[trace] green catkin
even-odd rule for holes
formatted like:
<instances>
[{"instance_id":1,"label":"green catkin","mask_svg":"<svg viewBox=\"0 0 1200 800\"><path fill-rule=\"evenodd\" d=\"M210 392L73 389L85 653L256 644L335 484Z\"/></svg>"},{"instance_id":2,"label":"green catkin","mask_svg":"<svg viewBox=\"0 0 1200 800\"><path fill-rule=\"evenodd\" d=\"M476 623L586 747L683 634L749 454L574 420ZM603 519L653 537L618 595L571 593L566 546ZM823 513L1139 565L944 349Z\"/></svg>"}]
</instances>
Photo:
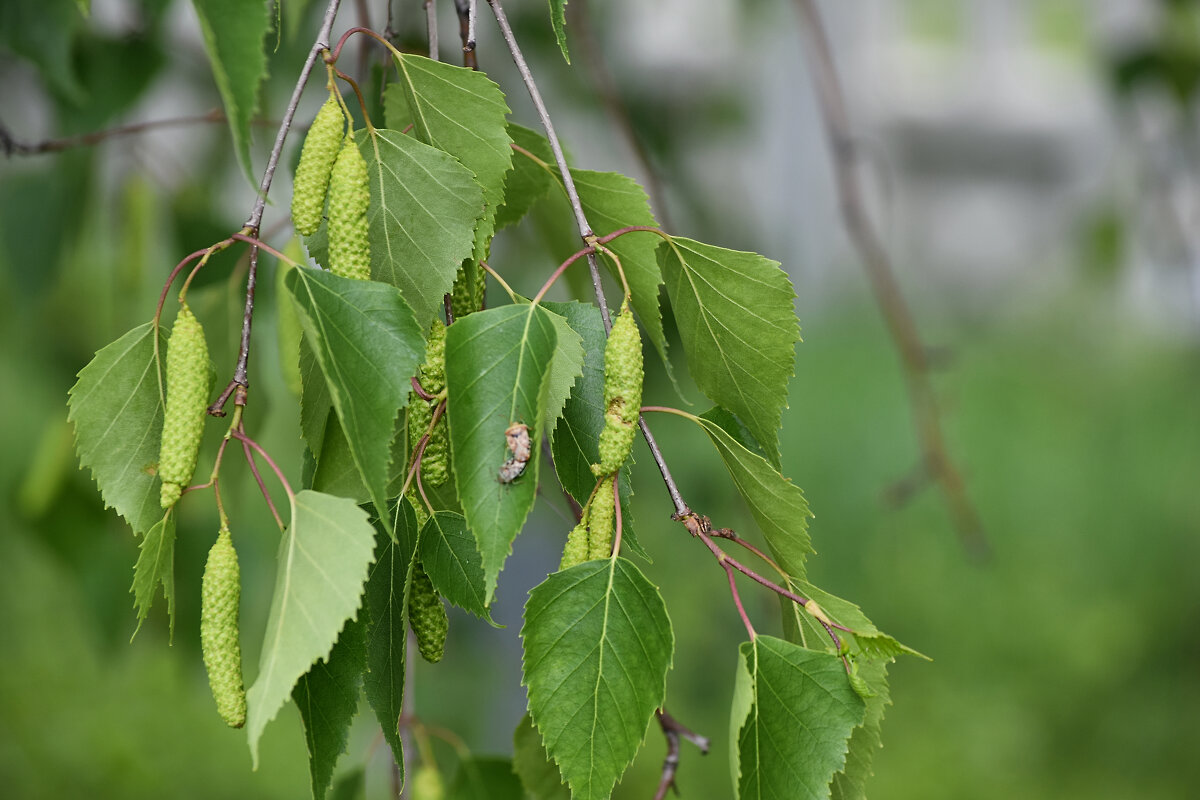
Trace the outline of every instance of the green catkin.
<instances>
[{"instance_id":1,"label":"green catkin","mask_svg":"<svg viewBox=\"0 0 1200 800\"><path fill-rule=\"evenodd\" d=\"M448 628L448 617L441 599L418 559L414 565L410 588L408 607L411 627L414 632L421 656L430 663L437 663L443 658Z\"/></svg>"},{"instance_id":2,"label":"green catkin","mask_svg":"<svg viewBox=\"0 0 1200 800\"><path fill-rule=\"evenodd\" d=\"M184 487L189 484L194 473L204 427L210 380L208 351L202 326L184 302L175 321L167 344L166 365L166 401L158 470L162 483L160 501L163 508L171 508L178 500Z\"/></svg>"},{"instance_id":3,"label":"green catkin","mask_svg":"<svg viewBox=\"0 0 1200 800\"><path fill-rule=\"evenodd\" d=\"M458 271L451 293L451 309L453 316L457 319L482 309L486 288L486 271L476 263L474 267L475 280L471 281L467 262Z\"/></svg>"},{"instance_id":4,"label":"green catkin","mask_svg":"<svg viewBox=\"0 0 1200 800\"><path fill-rule=\"evenodd\" d=\"M353 139L347 138L343 143L332 168L329 191L328 266L331 272L342 277L366 280L370 278L370 250L367 214L370 196L366 163Z\"/></svg>"},{"instance_id":5,"label":"green catkin","mask_svg":"<svg viewBox=\"0 0 1200 800\"><path fill-rule=\"evenodd\" d=\"M589 559L589 544L586 514L583 519L569 532L560 564L560 571L580 564Z\"/></svg>"},{"instance_id":6,"label":"green catkin","mask_svg":"<svg viewBox=\"0 0 1200 800\"><path fill-rule=\"evenodd\" d=\"M445 484L449 477L449 448L448 431L444 415L431 432L421 460L421 474L423 483L435 487ZM426 359L419 371L419 379L423 388L430 394L439 394L445 387L445 345L446 327L440 320L434 320L426 348ZM414 448L427 429L438 401L426 401L414 396L409 417L409 436Z\"/></svg>"},{"instance_id":7,"label":"green catkin","mask_svg":"<svg viewBox=\"0 0 1200 800\"><path fill-rule=\"evenodd\" d=\"M343 138L344 118L340 105L331 95L318 112L305 138L295 174L291 210L295 230L301 235L309 236L316 232L320 225L333 166Z\"/></svg>"},{"instance_id":8,"label":"green catkin","mask_svg":"<svg viewBox=\"0 0 1200 800\"><path fill-rule=\"evenodd\" d=\"M602 482L593 499L588 518L588 540L589 544L588 559L604 559L610 557L613 545L615 508L610 480Z\"/></svg>"},{"instance_id":9,"label":"green catkin","mask_svg":"<svg viewBox=\"0 0 1200 800\"><path fill-rule=\"evenodd\" d=\"M222 524L216 543L210 549L202 581L200 630L202 653L211 689L220 716L230 727L241 728L246 721L246 699L243 681L239 630L240 574L237 557L228 527Z\"/></svg>"},{"instance_id":10,"label":"green catkin","mask_svg":"<svg viewBox=\"0 0 1200 800\"><path fill-rule=\"evenodd\" d=\"M441 775L436 768L424 765L417 769L413 777L411 793L412 800L443 800L445 796L445 788Z\"/></svg>"},{"instance_id":11,"label":"green catkin","mask_svg":"<svg viewBox=\"0 0 1200 800\"><path fill-rule=\"evenodd\" d=\"M592 473L599 477L614 474L629 456L635 434L641 403L644 372L640 333L631 313L626 299L612 326L605 348L605 426L601 433L599 443L600 463L591 465Z\"/></svg>"}]
</instances>

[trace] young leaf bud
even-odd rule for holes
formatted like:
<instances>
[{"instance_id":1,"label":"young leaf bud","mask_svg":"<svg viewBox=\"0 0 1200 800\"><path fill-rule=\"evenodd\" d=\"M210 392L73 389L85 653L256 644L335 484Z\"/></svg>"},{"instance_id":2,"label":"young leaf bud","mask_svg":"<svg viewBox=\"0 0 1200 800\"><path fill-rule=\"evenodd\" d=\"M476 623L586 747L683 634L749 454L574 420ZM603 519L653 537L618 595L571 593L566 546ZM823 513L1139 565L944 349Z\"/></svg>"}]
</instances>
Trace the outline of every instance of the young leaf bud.
<instances>
[{"instance_id":1,"label":"young leaf bud","mask_svg":"<svg viewBox=\"0 0 1200 800\"><path fill-rule=\"evenodd\" d=\"M209 355L202 327L186 303L181 306L168 340L166 359L166 401L158 470L162 483L160 501L163 508L171 508L179 498L182 490L192 479L202 438L209 390Z\"/></svg>"},{"instance_id":2,"label":"young leaf bud","mask_svg":"<svg viewBox=\"0 0 1200 800\"><path fill-rule=\"evenodd\" d=\"M302 235L312 235L319 228L329 185L331 172L343 138L344 118L339 103L331 96L320 109L306 135L295 174L291 209L295 230Z\"/></svg>"},{"instance_id":3,"label":"young leaf bud","mask_svg":"<svg viewBox=\"0 0 1200 800\"><path fill-rule=\"evenodd\" d=\"M233 546L229 529L223 524L216 542L210 550L202 582L200 630L202 653L212 693L221 717L230 727L239 728L244 725L246 717L246 698L244 689L239 631L240 574L236 551Z\"/></svg>"},{"instance_id":4,"label":"young leaf bud","mask_svg":"<svg viewBox=\"0 0 1200 800\"><path fill-rule=\"evenodd\" d=\"M335 274L345 277L366 280L370 278L370 248L367 215L370 195L366 163L355 142L348 137L343 143L333 166L330 179L328 240L329 248L329 270Z\"/></svg>"}]
</instances>

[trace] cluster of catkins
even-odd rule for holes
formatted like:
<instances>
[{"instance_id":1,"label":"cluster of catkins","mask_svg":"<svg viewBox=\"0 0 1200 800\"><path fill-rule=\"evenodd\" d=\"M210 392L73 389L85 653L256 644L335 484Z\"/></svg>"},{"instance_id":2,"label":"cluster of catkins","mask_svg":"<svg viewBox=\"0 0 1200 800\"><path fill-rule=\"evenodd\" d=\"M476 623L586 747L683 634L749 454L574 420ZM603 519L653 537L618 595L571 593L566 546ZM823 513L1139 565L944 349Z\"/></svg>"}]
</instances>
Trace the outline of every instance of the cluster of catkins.
<instances>
[{"instance_id":1,"label":"cluster of catkins","mask_svg":"<svg viewBox=\"0 0 1200 800\"><path fill-rule=\"evenodd\" d=\"M208 350L203 329L187 303L183 301L168 339L166 361L166 401L158 470L161 480L160 503L164 509L172 509L193 477L205 424L211 373ZM201 649L211 688L221 717L232 727L241 727L247 718L239 632L240 576L237 557L227 522L223 519L217 540L210 550L202 581L201 604Z\"/></svg>"},{"instance_id":2,"label":"cluster of catkins","mask_svg":"<svg viewBox=\"0 0 1200 800\"><path fill-rule=\"evenodd\" d=\"M328 269L336 275L358 279L370 279L370 250L367 215L370 197L366 163L354 139L353 129L344 134L345 118L338 99L331 94L318 113L306 136L295 175L291 210L295 229L301 235L310 236L318 230L328 196Z\"/></svg>"},{"instance_id":3,"label":"cluster of catkins","mask_svg":"<svg viewBox=\"0 0 1200 800\"><path fill-rule=\"evenodd\" d=\"M630 454L637 427L641 404L644 369L640 334L626 298L612 325L605 348L604 377L605 424L599 438L599 464L591 464L591 470L599 479L576 527L569 533L561 563L561 570L589 560L609 557L613 546L614 520L617 500L613 487L615 476Z\"/></svg>"}]
</instances>

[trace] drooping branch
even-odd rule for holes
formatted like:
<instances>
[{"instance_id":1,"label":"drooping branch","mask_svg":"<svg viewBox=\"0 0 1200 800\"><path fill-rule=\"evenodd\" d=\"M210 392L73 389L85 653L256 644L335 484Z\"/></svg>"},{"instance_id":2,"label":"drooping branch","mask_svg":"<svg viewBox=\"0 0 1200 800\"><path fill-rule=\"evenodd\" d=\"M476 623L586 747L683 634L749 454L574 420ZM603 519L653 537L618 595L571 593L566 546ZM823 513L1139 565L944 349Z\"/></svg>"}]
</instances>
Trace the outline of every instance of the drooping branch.
<instances>
[{"instance_id":1,"label":"drooping branch","mask_svg":"<svg viewBox=\"0 0 1200 800\"><path fill-rule=\"evenodd\" d=\"M509 24L499 0L488 0L512 58L530 95L551 147L581 237L587 245L592 246L596 238L583 210L582 202L571 175L565 156L542 98ZM689 513L688 505L684 501L657 444L644 419L639 418L639 425L670 495L677 514ZM611 330L611 320L594 252L586 255L595 295L606 331Z\"/></svg>"},{"instance_id":2,"label":"drooping branch","mask_svg":"<svg viewBox=\"0 0 1200 800\"><path fill-rule=\"evenodd\" d=\"M809 43L805 50L832 158L842 217L850 240L865 268L873 294L899 355L923 461L930 476L938 482L961 541L971 554L985 558L990 550L978 512L967 494L964 482L946 447L939 407L931 382L928 356L891 264L891 260L867 212L856 168L856 151L842 90L829 41L815 0L795 0Z\"/></svg>"},{"instance_id":3,"label":"drooping branch","mask_svg":"<svg viewBox=\"0 0 1200 800\"><path fill-rule=\"evenodd\" d=\"M287 135L290 129L305 86L318 57L323 52L328 50L331 31L341 0L330 0L325 12L322 25L300 73L277 133L252 211L244 225L243 233L252 237L258 236L269 193ZM247 368L255 297L259 248L253 243L250 247L245 302L239 352L233 377L221 395L220 405L214 404L209 413L219 410L233 392L235 406L245 406L248 386Z\"/></svg>"},{"instance_id":4,"label":"drooping branch","mask_svg":"<svg viewBox=\"0 0 1200 800\"><path fill-rule=\"evenodd\" d=\"M7 127L0 123L0 145L6 156L19 155L23 156L61 152L80 147L94 146L109 139L138 134L161 128L186 126L198 124L226 122L226 117L221 109L215 109L205 114L139 122L73 136L28 143L16 140Z\"/></svg>"}]
</instances>

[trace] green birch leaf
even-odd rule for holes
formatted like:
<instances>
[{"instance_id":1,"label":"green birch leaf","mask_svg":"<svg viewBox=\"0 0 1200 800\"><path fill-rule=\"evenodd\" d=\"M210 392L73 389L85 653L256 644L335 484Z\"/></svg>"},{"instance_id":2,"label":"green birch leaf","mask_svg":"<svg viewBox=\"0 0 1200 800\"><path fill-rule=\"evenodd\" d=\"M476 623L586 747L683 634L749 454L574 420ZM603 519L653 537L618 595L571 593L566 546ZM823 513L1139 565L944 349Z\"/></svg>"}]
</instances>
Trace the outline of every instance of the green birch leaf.
<instances>
[{"instance_id":1,"label":"green birch leaf","mask_svg":"<svg viewBox=\"0 0 1200 800\"><path fill-rule=\"evenodd\" d=\"M423 331L397 289L382 283L344 278L319 270L296 268L285 280L297 306L307 341L321 369L345 439L377 509L385 508L392 440L398 413L407 403L411 392L410 379L424 355Z\"/></svg>"},{"instance_id":2,"label":"green birch leaf","mask_svg":"<svg viewBox=\"0 0 1200 800\"><path fill-rule=\"evenodd\" d=\"M738 652L730 719L729 737L730 775L733 782L733 798L739 798L739 784L741 772L740 762L739 735L752 711L754 703L754 682L744 650L740 648Z\"/></svg>"},{"instance_id":3,"label":"green birch leaf","mask_svg":"<svg viewBox=\"0 0 1200 800\"><path fill-rule=\"evenodd\" d=\"M371 196L368 217L373 279L397 286L413 310L423 331L442 307L444 294L450 290L461 261L472 254L476 222L484 208L481 191L469 169L444 152L393 130L377 129L370 136L363 130L355 135L367 165ZM322 252L309 250L318 261ZM312 238L323 236L323 229Z\"/></svg>"},{"instance_id":4,"label":"green birch leaf","mask_svg":"<svg viewBox=\"0 0 1200 800\"><path fill-rule=\"evenodd\" d=\"M647 336L654 345L673 383L673 367L667 357L667 347L659 303L659 294L663 279L655 249L661 240L658 235L646 232L634 232L622 236L607 245L619 258L630 286L632 305ZM588 171L572 169L571 173L579 193L585 214L595 233L601 236L626 226L642 226L657 227L657 222L650 208L647 194L636 181L618 173ZM610 259L601 258L616 279L618 274Z\"/></svg>"},{"instance_id":5,"label":"green birch leaf","mask_svg":"<svg viewBox=\"0 0 1200 800\"><path fill-rule=\"evenodd\" d=\"M371 494L364 483L349 443L342 429L336 413L330 411L324 429L324 438L320 448L314 455L316 462L310 485L306 487L320 492L350 499L360 504L371 501Z\"/></svg>"},{"instance_id":6,"label":"green birch leaf","mask_svg":"<svg viewBox=\"0 0 1200 800\"><path fill-rule=\"evenodd\" d=\"M270 27L271 19L267 3L257 0L193 0L216 84L222 98L234 143L234 148L247 179L254 183L249 150L251 129L250 124L258 109L259 90L267 75L267 62L264 50L264 38Z\"/></svg>"},{"instance_id":7,"label":"green birch leaf","mask_svg":"<svg viewBox=\"0 0 1200 800\"><path fill-rule=\"evenodd\" d=\"M570 791L563 781L559 769L546 751L541 736L527 711L518 724L514 732L514 745L513 768L519 777L530 800L571 800Z\"/></svg>"},{"instance_id":8,"label":"green birch leaf","mask_svg":"<svg viewBox=\"0 0 1200 800\"><path fill-rule=\"evenodd\" d=\"M844 769L833 777L831 797L835 800L866 800L866 783L874 773L872 768L874 757L882 746L881 737L882 720L887 706L891 705L890 692L888 684L886 663L882 661L860 662L860 674L875 695L865 701L866 708L863 724L855 728L850 740Z\"/></svg>"},{"instance_id":9,"label":"green birch leaf","mask_svg":"<svg viewBox=\"0 0 1200 800\"><path fill-rule=\"evenodd\" d=\"M567 0L549 0L551 15L551 20L556 39L565 60L569 65L570 61L566 37L565 27L566 23L565 12Z\"/></svg>"},{"instance_id":10,"label":"green birch leaf","mask_svg":"<svg viewBox=\"0 0 1200 800\"><path fill-rule=\"evenodd\" d=\"M866 659L889 661L902 654L914 655L927 661L931 658L903 644L877 628L856 604L827 592L799 577L793 577L790 583L793 590L801 596L816 602L824 613L834 622L851 629L851 652ZM810 614L799 611L798 616L805 627L806 635L814 635L821 639L826 635L824 630Z\"/></svg>"},{"instance_id":11,"label":"green birch leaf","mask_svg":"<svg viewBox=\"0 0 1200 800\"><path fill-rule=\"evenodd\" d=\"M794 347L799 338L799 328L793 308L794 291L788 278L777 263L756 254L730 250L675 237L659 246L658 251L669 296L692 377L708 398L741 418L777 470L779 465L778 433L782 410L786 406L787 384L793 373Z\"/></svg>"},{"instance_id":12,"label":"green birch leaf","mask_svg":"<svg viewBox=\"0 0 1200 800\"><path fill-rule=\"evenodd\" d=\"M145 534L141 543L139 557L134 569L134 579L130 590L134 595L137 614L137 625L133 637L137 635L153 604L156 588L161 584L168 611L171 638L173 639L175 602L174 581L174 569L175 524L173 515L168 513Z\"/></svg>"},{"instance_id":13,"label":"green birch leaf","mask_svg":"<svg viewBox=\"0 0 1200 800\"><path fill-rule=\"evenodd\" d=\"M298 398L303 396L303 378L300 365L300 351L303 332L295 306L286 293L285 286L286 275L297 266L281 260L276 267L275 289L276 315L276 336L279 355L280 368L286 387ZM302 263L304 259L298 239L293 236L286 249L286 254Z\"/></svg>"},{"instance_id":14,"label":"green birch leaf","mask_svg":"<svg viewBox=\"0 0 1200 800\"><path fill-rule=\"evenodd\" d=\"M78 381L69 391L69 419L75 426L76 446L82 466L89 469L98 486L106 507L112 507L129 522L135 533L147 531L160 522L159 483L156 476L163 416L161 388L156 367L153 323L144 323L101 350L78 374ZM160 329L158 336L161 351L165 357L166 337Z\"/></svg>"},{"instance_id":15,"label":"green birch leaf","mask_svg":"<svg viewBox=\"0 0 1200 800\"><path fill-rule=\"evenodd\" d=\"M737 747L737 774L738 797L742 800L824 800L829 797L831 780L845 765L848 739L865 717L864 701L851 689L842 661L836 655L821 653L769 636L761 635L743 644L734 706L735 716L743 710L748 689L750 704L732 746Z\"/></svg>"},{"instance_id":16,"label":"green birch leaf","mask_svg":"<svg viewBox=\"0 0 1200 800\"><path fill-rule=\"evenodd\" d=\"M337 761L347 748L351 723L356 713L366 657L365 640L365 621L349 620L326 660L317 661L295 686L292 697L300 713L309 755L313 798L323 800L329 788Z\"/></svg>"},{"instance_id":17,"label":"green birch leaf","mask_svg":"<svg viewBox=\"0 0 1200 800\"><path fill-rule=\"evenodd\" d=\"M526 800L522 784L513 770L513 763L510 759L494 757L473 757L460 763L459 768L447 793L447 800Z\"/></svg>"},{"instance_id":18,"label":"green birch leaf","mask_svg":"<svg viewBox=\"0 0 1200 800\"><path fill-rule=\"evenodd\" d=\"M618 173L572 169L571 173L586 217L596 235L601 236L626 226L642 226L657 227L646 193L634 180ZM668 359L666 341L659 302L659 289L663 280L655 250L660 238L656 233L634 232L622 236L607 245L619 258L630 286L633 306L647 336L654 345L673 383L675 382L672 365ZM527 147L522 159L545 171L565 194L565 188L559 171L545 152L532 152ZM618 274L610 259L601 258L616 280Z\"/></svg>"},{"instance_id":19,"label":"green birch leaf","mask_svg":"<svg viewBox=\"0 0 1200 800\"><path fill-rule=\"evenodd\" d=\"M486 602L486 581L481 557L474 538L468 530L464 516L451 512L437 511L423 526L419 542L420 561L438 593L454 605L492 623Z\"/></svg>"},{"instance_id":20,"label":"green birch leaf","mask_svg":"<svg viewBox=\"0 0 1200 800\"><path fill-rule=\"evenodd\" d=\"M720 406L714 406L699 416L719 426L735 441L749 451L765 459L767 458L766 454L745 425L734 415ZM778 465L772 464L778 471Z\"/></svg>"},{"instance_id":21,"label":"green birch leaf","mask_svg":"<svg viewBox=\"0 0 1200 800\"><path fill-rule=\"evenodd\" d=\"M399 73L398 83L403 89L416 138L453 156L472 172L483 192L484 207L476 235L475 259L486 258L488 244L495 229L495 217L503 196L504 179L512 164L511 140L506 129L506 119L509 112L502 91L485 73L410 54L403 54L395 59Z\"/></svg>"},{"instance_id":22,"label":"green birch leaf","mask_svg":"<svg viewBox=\"0 0 1200 800\"><path fill-rule=\"evenodd\" d=\"M539 454L543 431L539 421L544 419L547 378L556 347L555 327L549 312L538 306L520 304L499 307L468 315L447 328L446 356L447 410L456 481L466 521L476 539L485 572L486 601L490 604L501 567L533 504L537 486ZM504 431L514 423L528 424L532 454L522 475L509 483L500 483L497 473L509 455Z\"/></svg>"},{"instance_id":23,"label":"green birch leaf","mask_svg":"<svg viewBox=\"0 0 1200 800\"><path fill-rule=\"evenodd\" d=\"M548 375L547 392L543 425L543 430L552 433L577 380L581 375L585 355L581 336L572 327L567 319L547 304L542 305L550 311L549 318L554 325L556 333L556 347Z\"/></svg>"},{"instance_id":24,"label":"green birch leaf","mask_svg":"<svg viewBox=\"0 0 1200 800\"><path fill-rule=\"evenodd\" d=\"M302 437L315 458L319 459L322 453L326 437L326 427L333 411L332 400L323 374L313 348L303 336L303 327L297 316L298 322L301 326L300 357L300 370L302 382L300 417Z\"/></svg>"},{"instance_id":25,"label":"green birch leaf","mask_svg":"<svg viewBox=\"0 0 1200 800\"><path fill-rule=\"evenodd\" d=\"M399 718L403 710L408 625L407 612L407 591L417 540L418 528L415 513L407 500L402 499L396 504L393 527L397 538L393 539L383 530L377 530L375 560L367 585L366 598L370 621L367 643L367 673L365 679L365 693L392 751L394 762L403 770L404 761L398 727Z\"/></svg>"},{"instance_id":26,"label":"green birch leaf","mask_svg":"<svg viewBox=\"0 0 1200 800\"><path fill-rule=\"evenodd\" d=\"M534 155L538 161L519 156L514 158L512 164L513 168L506 178L502 205L498 209L495 222L497 230L516 224L526 215L536 202L547 194L556 181L546 167L555 160L547 138L530 129L510 122L507 129L513 144Z\"/></svg>"},{"instance_id":27,"label":"green birch leaf","mask_svg":"<svg viewBox=\"0 0 1200 800\"><path fill-rule=\"evenodd\" d=\"M287 700L297 682L319 658L327 658L346 620L357 615L363 590L374 555L374 531L365 514L353 501L306 490L297 493L291 501L291 524L280 542L278 571L262 649L258 676L247 692L248 713L246 726L252 758L257 767L258 742L264 729Z\"/></svg>"},{"instance_id":28,"label":"green birch leaf","mask_svg":"<svg viewBox=\"0 0 1200 800\"><path fill-rule=\"evenodd\" d=\"M806 555L813 553L807 520L812 516L802 490L782 475L762 457L751 452L739 443L721 425L706 416L692 418L706 433L718 451L736 487L763 533L775 559L788 574L798 579L804 578Z\"/></svg>"},{"instance_id":29,"label":"green birch leaf","mask_svg":"<svg viewBox=\"0 0 1200 800\"><path fill-rule=\"evenodd\" d=\"M581 376L577 379L552 436L551 447L556 472L562 486L581 506L586 503L596 483L596 476L591 472L590 465L599 461L599 435L604 426L604 372L603 363L606 337L599 309L596 305L572 301L568 303L543 303L546 308L563 317L583 341L584 358ZM630 466L627 462L619 474L623 532L622 543L631 552L648 561L649 557L634 535Z\"/></svg>"},{"instance_id":30,"label":"green birch leaf","mask_svg":"<svg viewBox=\"0 0 1200 800\"><path fill-rule=\"evenodd\" d=\"M665 678L672 661L673 633L660 593L632 563L622 557L590 561L551 575L531 592L525 608L523 680L528 690L530 714L542 735L547 752L556 761L576 800L601 800L609 797L615 784L640 747L654 712L665 700Z\"/></svg>"}]
</instances>

